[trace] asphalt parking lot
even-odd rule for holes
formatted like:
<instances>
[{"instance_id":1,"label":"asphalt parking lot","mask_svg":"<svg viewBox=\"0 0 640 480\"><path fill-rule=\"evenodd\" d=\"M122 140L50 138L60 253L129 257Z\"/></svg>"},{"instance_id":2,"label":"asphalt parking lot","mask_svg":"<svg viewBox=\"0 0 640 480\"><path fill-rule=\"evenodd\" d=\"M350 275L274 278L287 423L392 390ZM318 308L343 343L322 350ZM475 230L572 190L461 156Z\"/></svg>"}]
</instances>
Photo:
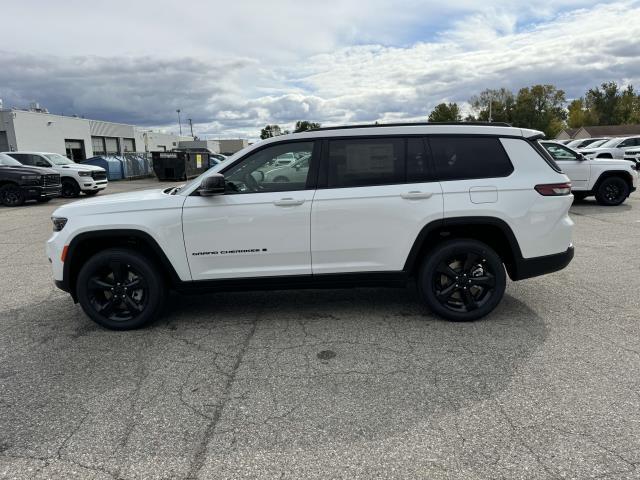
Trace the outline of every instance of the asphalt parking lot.
<instances>
[{"instance_id":1,"label":"asphalt parking lot","mask_svg":"<svg viewBox=\"0 0 640 480\"><path fill-rule=\"evenodd\" d=\"M560 273L509 284L504 301L489 318L470 324L449 323L432 317L419 303L414 290L373 289L228 293L199 297L171 296L166 315L146 330L121 333L104 330L86 318L68 295L55 289L43 246L51 231L50 214L63 199L0 212L0 478L322 478L426 478L430 479L563 478L640 478L640 195L636 194L621 207L601 208L592 199L574 205L576 259ZM110 192L158 186L157 180L111 183Z\"/></svg>"}]
</instances>

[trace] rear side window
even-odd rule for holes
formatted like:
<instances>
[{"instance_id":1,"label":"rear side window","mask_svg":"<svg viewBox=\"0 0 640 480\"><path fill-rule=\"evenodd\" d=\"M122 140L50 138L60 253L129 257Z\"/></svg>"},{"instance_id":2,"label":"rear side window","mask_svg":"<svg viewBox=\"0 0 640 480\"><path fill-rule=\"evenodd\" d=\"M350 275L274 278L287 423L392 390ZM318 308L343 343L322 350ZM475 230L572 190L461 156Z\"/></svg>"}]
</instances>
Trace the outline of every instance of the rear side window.
<instances>
[{"instance_id":1,"label":"rear side window","mask_svg":"<svg viewBox=\"0 0 640 480\"><path fill-rule=\"evenodd\" d=\"M26 154L9 153L10 157L11 156L24 165L34 165L34 163L32 160L32 155Z\"/></svg>"},{"instance_id":2,"label":"rear side window","mask_svg":"<svg viewBox=\"0 0 640 480\"><path fill-rule=\"evenodd\" d=\"M438 179L443 181L478 178L508 177L513 171L513 167L499 139L494 137L484 137L444 136L442 137L430 137L430 144Z\"/></svg>"},{"instance_id":3,"label":"rear side window","mask_svg":"<svg viewBox=\"0 0 640 480\"><path fill-rule=\"evenodd\" d=\"M328 188L349 187L403 183L405 178L405 165L404 138L381 138L379 139L359 139L333 140L329 141L329 159Z\"/></svg>"}]
</instances>

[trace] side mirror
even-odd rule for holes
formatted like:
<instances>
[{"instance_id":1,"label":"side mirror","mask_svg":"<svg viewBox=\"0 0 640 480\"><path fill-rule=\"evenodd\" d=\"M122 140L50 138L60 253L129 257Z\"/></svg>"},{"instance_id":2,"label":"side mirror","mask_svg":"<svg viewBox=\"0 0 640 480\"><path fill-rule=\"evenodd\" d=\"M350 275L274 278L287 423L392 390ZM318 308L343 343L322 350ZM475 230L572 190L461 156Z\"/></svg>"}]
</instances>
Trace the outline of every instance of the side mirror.
<instances>
[{"instance_id":1,"label":"side mirror","mask_svg":"<svg viewBox=\"0 0 640 480\"><path fill-rule=\"evenodd\" d=\"M217 173L206 177L203 179L198 190L199 196L211 196L220 194L224 194L225 190L225 177L221 174Z\"/></svg>"}]
</instances>

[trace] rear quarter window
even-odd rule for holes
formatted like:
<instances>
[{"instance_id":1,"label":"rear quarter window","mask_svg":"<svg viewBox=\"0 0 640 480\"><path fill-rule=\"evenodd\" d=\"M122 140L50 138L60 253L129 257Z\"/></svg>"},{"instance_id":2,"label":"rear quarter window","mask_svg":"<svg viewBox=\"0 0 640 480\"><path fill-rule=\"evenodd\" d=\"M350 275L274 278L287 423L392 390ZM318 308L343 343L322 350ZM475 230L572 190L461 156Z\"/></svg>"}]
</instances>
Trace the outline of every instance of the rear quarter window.
<instances>
[{"instance_id":1,"label":"rear quarter window","mask_svg":"<svg viewBox=\"0 0 640 480\"><path fill-rule=\"evenodd\" d=\"M440 137L430 137L429 142L431 149L437 177L440 181L482 178L506 177L510 175L514 169L505 150L497 137L438 136Z\"/></svg>"}]
</instances>

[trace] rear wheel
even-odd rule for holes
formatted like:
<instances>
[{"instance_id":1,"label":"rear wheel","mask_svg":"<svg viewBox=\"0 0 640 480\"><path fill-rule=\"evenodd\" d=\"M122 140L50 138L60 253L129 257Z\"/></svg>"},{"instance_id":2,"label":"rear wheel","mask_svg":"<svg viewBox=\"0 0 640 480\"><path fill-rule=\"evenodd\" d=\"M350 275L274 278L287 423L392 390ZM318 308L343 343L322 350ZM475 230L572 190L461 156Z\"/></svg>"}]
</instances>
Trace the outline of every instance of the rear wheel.
<instances>
[{"instance_id":1,"label":"rear wheel","mask_svg":"<svg viewBox=\"0 0 640 480\"><path fill-rule=\"evenodd\" d=\"M5 185L0 188L0 202L5 206L10 207L14 207L23 205L26 199L24 193L21 188L16 185Z\"/></svg>"},{"instance_id":2,"label":"rear wheel","mask_svg":"<svg viewBox=\"0 0 640 480\"><path fill-rule=\"evenodd\" d=\"M621 205L629 195L629 186L625 180L620 177L608 177L601 182L596 193L596 200L600 205L611 206Z\"/></svg>"},{"instance_id":3,"label":"rear wheel","mask_svg":"<svg viewBox=\"0 0 640 480\"><path fill-rule=\"evenodd\" d=\"M77 293L79 302L86 314L100 325L113 330L127 330L139 328L151 322L160 314L165 296L166 288L161 273L153 262L146 257L134 251L126 249L110 249L96 254L87 261L80 271L77 281Z\"/></svg>"},{"instance_id":4,"label":"rear wheel","mask_svg":"<svg viewBox=\"0 0 640 480\"><path fill-rule=\"evenodd\" d=\"M71 198L78 197L80 193L80 188L78 184L72 179L63 179L62 182L61 192L61 196L65 198Z\"/></svg>"},{"instance_id":5,"label":"rear wheel","mask_svg":"<svg viewBox=\"0 0 640 480\"><path fill-rule=\"evenodd\" d=\"M442 243L426 255L418 279L418 287L423 300L432 311L443 318L454 321L470 321L478 319L490 313L502 299L506 285L506 276L502 261L495 251L482 242L468 239L457 239Z\"/></svg>"}]
</instances>

